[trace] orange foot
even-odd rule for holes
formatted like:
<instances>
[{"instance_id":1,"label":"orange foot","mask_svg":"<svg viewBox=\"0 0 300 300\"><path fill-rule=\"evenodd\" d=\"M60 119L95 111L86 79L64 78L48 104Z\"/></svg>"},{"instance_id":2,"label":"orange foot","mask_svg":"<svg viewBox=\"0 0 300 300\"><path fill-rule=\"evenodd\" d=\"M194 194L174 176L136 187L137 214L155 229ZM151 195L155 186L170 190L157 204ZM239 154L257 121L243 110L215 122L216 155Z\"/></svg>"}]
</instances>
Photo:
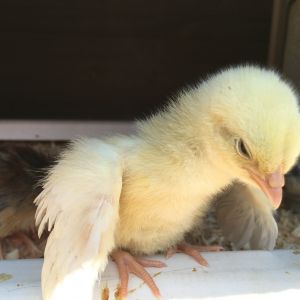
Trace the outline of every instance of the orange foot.
<instances>
[{"instance_id":1,"label":"orange foot","mask_svg":"<svg viewBox=\"0 0 300 300\"><path fill-rule=\"evenodd\" d=\"M145 270L145 267L157 267L155 268L167 267L164 263L159 261L136 258L127 252L120 250L115 250L111 255L117 266L120 278L121 296L126 297L128 293L128 283L129 273L132 273L143 280L148 286L151 290L155 297L160 298L160 292L158 288L150 274Z\"/></svg>"},{"instance_id":2,"label":"orange foot","mask_svg":"<svg viewBox=\"0 0 300 300\"><path fill-rule=\"evenodd\" d=\"M207 267L208 263L202 256L199 252L200 251L208 252L209 251L216 252L224 250L224 248L220 246L205 246L191 245L185 242L184 242L174 247L170 248L166 253L166 257L169 258L175 254L176 253L184 253L190 256L198 262L199 264Z\"/></svg>"},{"instance_id":3,"label":"orange foot","mask_svg":"<svg viewBox=\"0 0 300 300\"><path fill-rule=\"evenodd\" d=\"M35 257L41 257L43 253L35 244L25 233L21 232L15 232L11 237L14 243L18 245L20 243L24 244L31 257L37 258Z\"/></svg>"}]
</instances>

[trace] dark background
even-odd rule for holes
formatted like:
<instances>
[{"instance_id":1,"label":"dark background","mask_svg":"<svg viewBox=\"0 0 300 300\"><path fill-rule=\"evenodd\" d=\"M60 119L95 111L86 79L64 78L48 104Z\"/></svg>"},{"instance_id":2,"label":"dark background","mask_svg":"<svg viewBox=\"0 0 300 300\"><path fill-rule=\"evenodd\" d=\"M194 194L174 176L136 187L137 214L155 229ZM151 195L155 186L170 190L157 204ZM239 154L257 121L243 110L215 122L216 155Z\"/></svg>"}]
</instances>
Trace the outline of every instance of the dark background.
<instances>
[{"instance_id":1,"label":"dark background","mask_svg":"<svg viewBox=\"0 0 300 300\"><path fill-rule=\"evenodd\" d=\"M253 63L266 64L271 22L272 0L254 0L250 1L230 0L212 0L208 1L190 0L138 0L126 1L122 0L90 1L38 0L0 0L0 119L93 119L110 120L139 118L154 110L178 89L184 85L194 82L209 72L228 65L247 62Z\"/></svg>"}]
</instances>

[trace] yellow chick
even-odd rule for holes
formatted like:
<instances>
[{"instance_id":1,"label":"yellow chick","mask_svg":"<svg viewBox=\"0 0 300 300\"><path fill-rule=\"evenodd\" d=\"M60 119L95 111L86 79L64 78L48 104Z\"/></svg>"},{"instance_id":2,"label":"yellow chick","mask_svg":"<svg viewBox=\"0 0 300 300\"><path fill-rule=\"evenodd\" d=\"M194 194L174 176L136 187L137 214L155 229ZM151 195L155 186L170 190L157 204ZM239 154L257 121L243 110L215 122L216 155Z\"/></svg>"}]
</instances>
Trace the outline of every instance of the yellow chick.
<instances>
[{"instance_id":1,"label":"yellow chick","mask_svg":"<svg viewBox=\"0 0 300 300\"><path fill-rule=\"evenodd\" d=\"M293 166L300 151L300 118L296 96L291 87L274 72L251 66L241 66L221 71L193 88L182 91L174 101L147 120L137 123L137 134L133 136L121 136L102 140L94 139L81 139L74 142L62 155L57 165L52 168L44 182L42 192L36 199L37 209L36 220L41 235L46 226L51 232L47 243L42 274L42 288L44 300L79 299L92 299L95 283L98 278L98 271L103 272L110 254L116 263L120 274L122 296L127 294L128 273L132 272L148 284L155 296L160 296L159 289L144 268L149 266L162 267L163 263L133 257L134 255L151 254L161 251L173 252L180 251L190 255L203 265L207 264L198 250L218 250L218 247L191 246L184 242L184 236L207 210L214 195L236 180L261 189L267 196L272 207L276 208L280 205L285 173Z\"/></svg>"}]
</instances>

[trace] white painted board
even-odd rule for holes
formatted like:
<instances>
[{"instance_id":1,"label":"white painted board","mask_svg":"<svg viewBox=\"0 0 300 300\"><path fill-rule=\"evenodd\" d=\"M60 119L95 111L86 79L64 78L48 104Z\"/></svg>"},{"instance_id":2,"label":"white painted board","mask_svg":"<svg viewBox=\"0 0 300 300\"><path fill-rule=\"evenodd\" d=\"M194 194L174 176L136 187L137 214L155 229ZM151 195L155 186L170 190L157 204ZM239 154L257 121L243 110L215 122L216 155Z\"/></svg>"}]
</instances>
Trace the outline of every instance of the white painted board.
<instances>
[{"instance_id":1,"label":"white painted board","mask_svg":"<svg viewBox=\"0 0 300 300\"><path fill-rule=\"evenodd\" d=\"M155 280L161 291L164 300L177 300L215 299L219 300L238 299L272 300L281 299L300 299L300 255L298 251L282 250L270 251L252 251L207 253L203 254L210 264L209 268L201 267L190 258L182 254L177 254L168 260L160 256L154 257L166 262L168 267L160 269L149 268L150 274L155 275ZM9 275L5 281L0 281L0 300L41 300L40 283L39 279L42 260L18 260L16 261L0 261L0 273ZM150 300L154 299L146 286L137 278L131 275L129 286L133 291L126 300ZM114 264L110 262L103 276L102 284L108 287L110 294L110 299L115 299L114 292L118 284L118 275Z\"/></svg>"}]
</instances>

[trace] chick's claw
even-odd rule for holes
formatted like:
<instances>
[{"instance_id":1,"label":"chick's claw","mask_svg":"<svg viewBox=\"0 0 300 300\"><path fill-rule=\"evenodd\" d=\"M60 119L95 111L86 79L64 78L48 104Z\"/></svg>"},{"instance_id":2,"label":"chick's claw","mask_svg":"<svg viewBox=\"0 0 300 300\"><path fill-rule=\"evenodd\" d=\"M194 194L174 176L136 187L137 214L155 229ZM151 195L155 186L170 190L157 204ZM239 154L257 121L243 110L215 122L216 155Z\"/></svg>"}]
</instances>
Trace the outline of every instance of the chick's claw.
<instances>
[{"instance_id":1,"label":"chick's claw","mask_svg":"<svg viewBox=\"0 0 300 300\"><path fill-rule=\"evenodd\" d=\"M215 246L205 246L191 245L185 242L183 242L177 246L169 249L166 254L166 257L169 258L175 254L176 253L184 253L196 260L200 265L208 267L208 263L202 256L199 252L199 251L210 252L216 252L224 250L224 248L223 247L214 245Z\"/></svg>"},{"instance_id":2,"label":"chick's claw","mask_svg":"<svg viewBox=\"0 0 300 300\"><path fill-rule=\"evenodd\" d=\"M124 297L126 297L128 293L128 284L129 272L134 274L145 282L151 290L155 297L160 298L160 292L158 288L150 274L145 270L145 267L154 267L159 268L167 266L162 262L154 260L149 260L137 258L133 257L132 255L125 251L120 250L116 250L110 255L115 262L117 266L120 278L121 294Z\"/></svg>"}]
</instances>

